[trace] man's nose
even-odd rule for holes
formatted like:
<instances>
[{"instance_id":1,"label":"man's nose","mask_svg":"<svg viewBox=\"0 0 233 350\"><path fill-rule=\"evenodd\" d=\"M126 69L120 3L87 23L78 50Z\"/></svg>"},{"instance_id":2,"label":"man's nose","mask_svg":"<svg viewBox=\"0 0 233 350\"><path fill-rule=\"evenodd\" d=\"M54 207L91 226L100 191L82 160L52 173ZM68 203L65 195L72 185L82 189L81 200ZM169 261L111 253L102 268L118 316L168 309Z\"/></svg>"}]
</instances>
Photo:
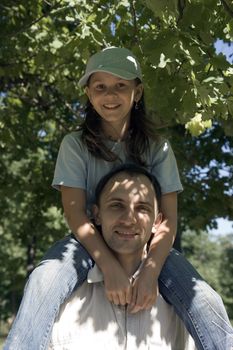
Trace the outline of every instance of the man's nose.
<instances>
[{"instance_id":1,"label":"man's nose","mask_svg":"<svg viewBox=\"0 0 233 350\"><path fill-rule=\"evenodd\" d=\"M123 221L126 225L127 224L131 225L136 223L137 221L136 213L134 209L132 208L125 208L124 212L123 212L121 217L122 223Z\"/></svg>"}]
</instances>

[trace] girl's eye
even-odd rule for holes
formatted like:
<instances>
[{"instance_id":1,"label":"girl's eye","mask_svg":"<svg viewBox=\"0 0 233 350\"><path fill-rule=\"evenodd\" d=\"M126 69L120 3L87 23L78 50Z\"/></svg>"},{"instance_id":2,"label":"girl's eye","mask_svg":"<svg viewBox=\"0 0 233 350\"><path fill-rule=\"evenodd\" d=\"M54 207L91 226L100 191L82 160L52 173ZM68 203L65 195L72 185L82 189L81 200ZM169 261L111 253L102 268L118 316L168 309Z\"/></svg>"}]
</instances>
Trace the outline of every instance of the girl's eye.
<instances>
[{"instance_id":1,"label":"girl's eye","mask_svg":"<svg viewBox=\"0 0 233 350\"><path fill-rule=\"evenodd\" d=\"M105 88L104 84L99 84L95 86L95 89L99 91L105 90L103 89Z\"/></svg>"},{"instance_id":2,"label":"girl's eye","mask_svg":"<svg viewBox=\"0 0 233 350\"><path fill-rule=\"evenodd\" d=\"M126 87L126 84L122 83L118 83L117 86L117 88L122 89Z\"/></svg>"}]
</instances>

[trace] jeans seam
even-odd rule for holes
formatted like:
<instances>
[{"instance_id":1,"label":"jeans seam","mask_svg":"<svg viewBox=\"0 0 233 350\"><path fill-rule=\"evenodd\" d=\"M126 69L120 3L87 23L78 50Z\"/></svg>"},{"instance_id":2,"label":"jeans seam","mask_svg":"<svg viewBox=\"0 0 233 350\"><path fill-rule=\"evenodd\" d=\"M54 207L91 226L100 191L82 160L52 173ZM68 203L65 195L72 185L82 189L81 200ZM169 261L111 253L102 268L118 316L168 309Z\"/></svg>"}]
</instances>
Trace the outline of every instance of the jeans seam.
<instances>
[{"instance_id":1,"label":"jeans seam","mask_svg":"<svg viewBox=\"0 0 233 350\"><path fill-rule=\"evenodd\" d=\"M172 287L170 287L168 288L164 282L160 279L159 278L159 282L163 284L167 290L171 291L179 301L183 306L184 304L185 309L190 320L197 335L201 345L201 349L200 347L199 350L208 350L208 348L204 342L204 338L202 334L200 333L198 325L194 321L192 312L187 308L185 303L183 302L182 298L180 298ZM175 306L173 305L175 304L171 304L173 307ZM175 311L177 314L176 310L174 307ZM185 326L186 326L185 322L182 320L184 322ZM162 293L161 293L162 295L164 294ZM178 317L180 317L178 314ZM198 347L197 344L196 346ZM213 350L215 349L210 349ZM166 299L166 296L165 297Z\"/></svg>"},{"instance_id":2,"label":"jeans seam","mask_svg":"<svg viewBox=\"0 0 233 350\"><path fill-rule=\"evenodd\" d=\"M54 311L54 316L47 328L44 335L43 340L41 343L40 348L40 350L45 350L48 341L48 337L51 332L54 322L62 304L65 302L76 289L81 286L86 279L87 278L87 274L85 277L86 278L78 279L78 280L73 288L70 292L65 295L63 301L59 303L58 308L55 308ZM76 275L72 280L70 284L73 285L73 281L75 281L77 280Z\"/></svg>"}]
</instances>

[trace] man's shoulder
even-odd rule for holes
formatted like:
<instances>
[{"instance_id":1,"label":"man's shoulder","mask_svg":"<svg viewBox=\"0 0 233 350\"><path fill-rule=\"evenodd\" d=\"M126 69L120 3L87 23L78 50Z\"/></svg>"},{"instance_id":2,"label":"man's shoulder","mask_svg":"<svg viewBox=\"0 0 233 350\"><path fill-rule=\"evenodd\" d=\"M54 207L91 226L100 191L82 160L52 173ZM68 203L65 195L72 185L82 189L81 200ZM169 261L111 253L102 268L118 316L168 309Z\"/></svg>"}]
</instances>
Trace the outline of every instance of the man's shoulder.
<instances>
[{"instance_id":1,"label":"man's shoulder","mask_svg":"<svg viewBox=\"0 0 233 350\"><path fill-rule=\"evenodd\" d=\"M104 280L103 274L102 272L96 264L95 264L92 269L89 270L87 278L87 281L89 284L94 283L103 282Z\"/></svg>"}]
</instances>

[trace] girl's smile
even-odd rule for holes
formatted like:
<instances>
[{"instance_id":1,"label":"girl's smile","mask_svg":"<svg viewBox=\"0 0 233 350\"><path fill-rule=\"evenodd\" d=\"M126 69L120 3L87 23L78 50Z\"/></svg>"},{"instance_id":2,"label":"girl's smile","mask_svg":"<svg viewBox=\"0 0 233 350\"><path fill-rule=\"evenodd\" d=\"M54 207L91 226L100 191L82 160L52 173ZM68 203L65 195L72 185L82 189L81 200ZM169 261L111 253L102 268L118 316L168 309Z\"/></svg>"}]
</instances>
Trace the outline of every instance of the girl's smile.
<instances>
[{"instance_id":1,"label":"girl's smile","mask_svg":"<svg viewBox=\"0 0 233 350\"><path fill-rule=\"evenodd\" d=\"M105 72L96 72L90 77L88 86L86 88L86 93L95 110L102 118L101 123L106 136L118 137L123 137L128 128L132 108L134 103L139 101L142 95L143 89L142 84L136 84L136 80L126 80Z\"/></svg>"}]
</instances>

